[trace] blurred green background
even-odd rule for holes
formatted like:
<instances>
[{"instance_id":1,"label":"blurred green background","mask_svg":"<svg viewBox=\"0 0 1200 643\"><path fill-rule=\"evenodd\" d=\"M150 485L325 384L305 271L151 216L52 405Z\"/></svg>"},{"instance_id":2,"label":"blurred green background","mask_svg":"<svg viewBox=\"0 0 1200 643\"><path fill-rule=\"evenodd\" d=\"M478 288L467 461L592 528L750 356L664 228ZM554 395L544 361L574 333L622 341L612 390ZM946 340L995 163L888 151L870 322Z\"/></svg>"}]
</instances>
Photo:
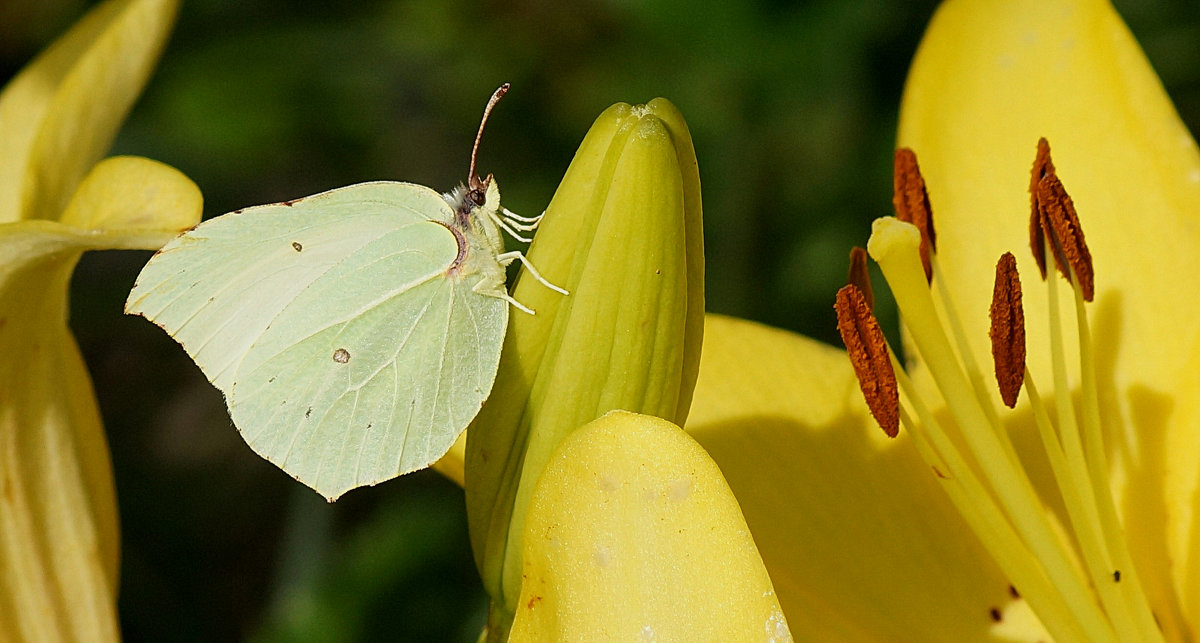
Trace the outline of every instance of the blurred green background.
<instances>
[{"instance_id":1,"label":"blurred green background","mask_svg":"<svg viewBox=\"0 0 1200 643\"><path fill-rule=\"evenodd\" d=\"M318 2L187 0L156 75L125 126L113 152L148 156L171 164L193 177L205 194L207 216L368 180L396 179L447 189L464 179L473 135L486 97L504 80L514 87L495 112L482 146L480 171L500 178L506 206L527 216L541 212L592 120L609 104L667 97L681 109L693 132L704 190L708 307L836 342L831 298L845 276L847 250L866 241L871 218L889 213L892 140L906 68L935 5L931 0L825 0L753 3L699 0L641 3L617 0L484 2L371 0ZM73 288L72 322L91 369L111 442L123 527L122 624L128 641L375 641L474 641L483 623L485 603L468 549L462 492L428 471L353 493L331 506L249 451L228 422L221 397L167 336L144 320L121 316L122 301L149 252L91 253L79 266ZM1121 0L1115 3L1139 38L1192 131L1200 129L1200 6L1190 0ZM92 3L75 0L3 0L0 4L0 77L7 78Z\"/></svg>"}]
</instances>

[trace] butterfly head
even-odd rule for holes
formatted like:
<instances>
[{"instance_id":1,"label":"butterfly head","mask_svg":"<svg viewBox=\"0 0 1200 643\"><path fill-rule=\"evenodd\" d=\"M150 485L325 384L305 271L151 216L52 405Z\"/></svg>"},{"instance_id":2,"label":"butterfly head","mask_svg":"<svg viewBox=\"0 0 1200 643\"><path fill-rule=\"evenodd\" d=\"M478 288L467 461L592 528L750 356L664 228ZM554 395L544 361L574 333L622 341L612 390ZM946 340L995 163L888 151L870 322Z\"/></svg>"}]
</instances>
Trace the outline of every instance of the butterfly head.
<instances>
[{"instance_id":1,"label":"butterfly head","mask_svg":"<svg viewBox=\"0 0 1200 643\"><path fill-rule=\"evenodd\" d=\"M499 209L500 196L498 186L490 173L486 178L482 180L472 176L467 185L460 185L450 192L443 196L454 211L454 222L459 229L468 230L478 227L477 222L481 217L485 219L489 218L488 211L495 212Z\"/></svg>"}]
</instances>

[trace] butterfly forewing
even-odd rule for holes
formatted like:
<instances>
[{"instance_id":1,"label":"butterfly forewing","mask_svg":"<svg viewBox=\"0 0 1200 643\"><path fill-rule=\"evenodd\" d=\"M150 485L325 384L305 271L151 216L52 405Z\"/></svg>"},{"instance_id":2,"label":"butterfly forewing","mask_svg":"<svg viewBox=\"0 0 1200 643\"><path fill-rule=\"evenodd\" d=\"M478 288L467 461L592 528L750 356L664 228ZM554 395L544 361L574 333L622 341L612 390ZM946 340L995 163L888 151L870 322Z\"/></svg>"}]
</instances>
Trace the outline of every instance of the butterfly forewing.
<instances>
[{"instance_id":1,"label":"butterfly forewing","mask_svg":"<svg viewBox=\"0 0 1200 643\"><path fill-rule=\"evenodd\" d=\"M473 278L447 272L460 250L454 234L440 222L452 222L453 213L441 196L426 187L403 183L379 182L354 185L284 204L257 207L211 220L168 244L146 265L127 303L127 312L143 314L173 335L226 397L236 426L256 451L330 499L353 487L374 483L428 465L443 454L473 417L492 388L508 313L504 300L472 293Z\"/></svg>"}]
</instances>

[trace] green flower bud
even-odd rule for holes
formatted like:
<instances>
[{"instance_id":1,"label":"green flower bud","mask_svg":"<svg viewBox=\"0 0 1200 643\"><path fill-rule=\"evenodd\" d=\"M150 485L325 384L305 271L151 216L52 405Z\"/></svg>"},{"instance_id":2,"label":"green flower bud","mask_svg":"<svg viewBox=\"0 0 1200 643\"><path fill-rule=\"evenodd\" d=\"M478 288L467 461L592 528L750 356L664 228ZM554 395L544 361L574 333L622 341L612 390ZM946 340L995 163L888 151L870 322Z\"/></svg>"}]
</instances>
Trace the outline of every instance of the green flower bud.
<instances>
[{"instance_id":1,"label":"green flower bud","mask_svg":"<svg viewBox=\"0 0 1200 643\"><path fill-rule=\"evenodd\" d=\"M513 297L536 310L536 316L513 312L496 383L490 397L468 432L465 475L468 513L474 554L485 586L494 601L489 624L493 639L505 638L520 594L522 537L531 491L555 447L573 430L618 408L684 424L697 373L703 329L703 248L699 175L694 150L685 122L674 105L661 98L643 106L615 105L601 114L585 138L545 214L528 257L545 278L571 292L563 297L523 273L514 288Z\"/></svg>"}]
</instances>

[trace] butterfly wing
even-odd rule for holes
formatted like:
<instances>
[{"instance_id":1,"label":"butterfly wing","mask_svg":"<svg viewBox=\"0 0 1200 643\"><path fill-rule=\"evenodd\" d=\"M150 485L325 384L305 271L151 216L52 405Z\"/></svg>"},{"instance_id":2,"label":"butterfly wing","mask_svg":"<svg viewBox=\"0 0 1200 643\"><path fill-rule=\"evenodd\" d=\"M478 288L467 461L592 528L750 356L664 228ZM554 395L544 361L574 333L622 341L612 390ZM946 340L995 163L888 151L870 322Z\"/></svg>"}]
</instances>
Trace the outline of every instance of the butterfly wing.
<instances>
[{"instance_id":1,"label":"butterfly wing","mask_svg":"<svg viewBox=\"0 0 1200 643\"><path fill-rule=\"evenodd\" d=\"M506 303L471 291L471 277L446 272L459 253L455 235L441 223L453 215L438 193L412 184L381 182L355 185L284 204L262 206L212 219L168 244L146 265L127 301L127 312L144 314L175 337L227 399L235 425L255 451L331 500L350 488L375 483L430 464L444 454L478 411L494 380L507 319Z\"/></svg>"},{"instance_id":2,"label":"butterfly wing","mask_svg":"<svg viewBox=\"0 0 1200 643\"><path fill-rule=\"evenodd\" d=\"M468 281L440 276L410 285L399 280L410 272L407 257L392 238L382 237L303 292L264 333L235 376L230 403L232 417L253 449L331 499L352 488L378 482L427 466L442 456L474 417L490 391L497 368L507 316L506 302L462 289ZM331 314L313 315L307 312L327 305L327 295L339 299ZM384 275L380 282L358 294L350 284L367 283Z\"/></svg>"}]
</instances>

